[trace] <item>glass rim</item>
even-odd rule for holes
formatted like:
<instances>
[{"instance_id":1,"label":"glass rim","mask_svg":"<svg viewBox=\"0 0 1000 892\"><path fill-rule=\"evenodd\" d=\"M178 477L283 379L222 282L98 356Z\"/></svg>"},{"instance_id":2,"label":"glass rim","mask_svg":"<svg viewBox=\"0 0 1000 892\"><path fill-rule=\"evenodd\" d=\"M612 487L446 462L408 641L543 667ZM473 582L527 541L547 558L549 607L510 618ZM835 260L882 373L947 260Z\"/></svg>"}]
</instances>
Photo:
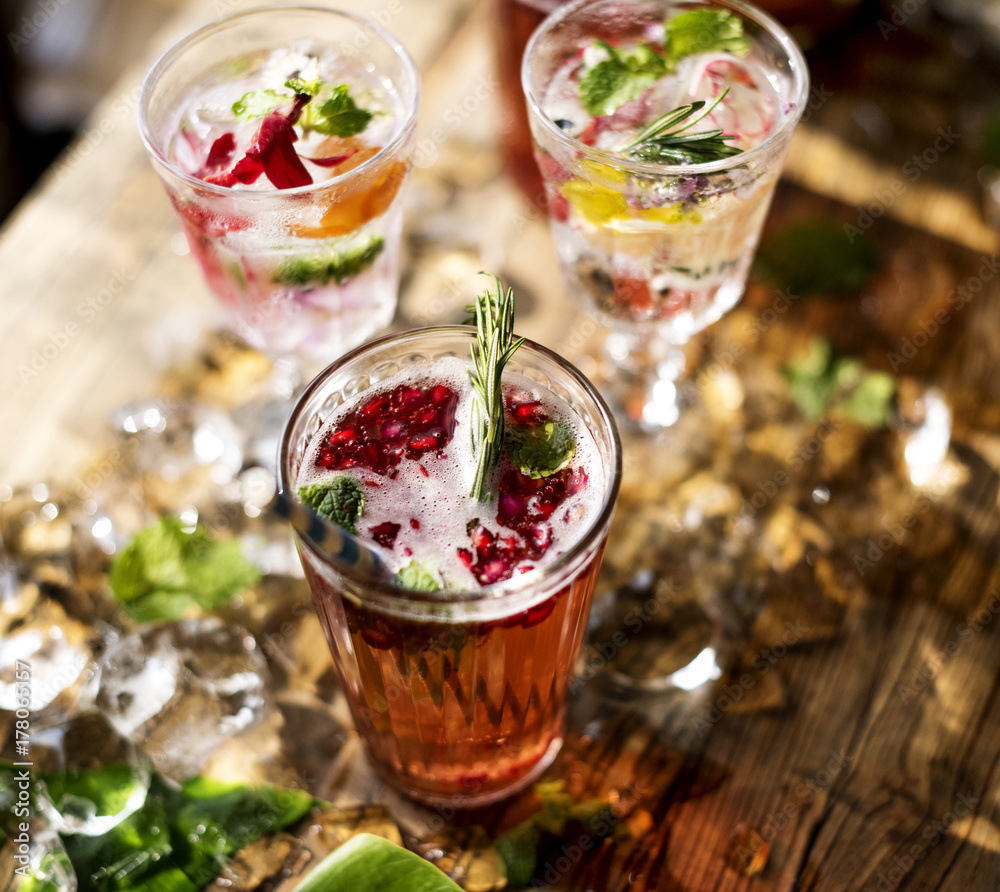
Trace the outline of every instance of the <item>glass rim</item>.
<instances>
[{"instance_id":1,"label":"glass rim","mask_svg":"<svg viewBox=\"0 0 1000 892\"><path fill-rule=\"evenodd\" d=\"M418 70L408 51L394 35L375 21L349 11L314 5L293 4L263 6L224 15L197 27L175 41L162 52L149 67L142 81L137 106L138 129L144 145L152 158L172 174L189 185L222 196L244 196L259 200L274 200L272 196L295 196L343 184L376 167L399 148L415 128L420 104L421 82ZM413 84L413 96L408 113L393 138L373 156L347 172L329 177L321 182L284 189L246 190L210 183L184 171L168 158L155 143L146 113L153 88L165 71L190 46L233 22L266 16L278 12L310 12L352 21L371 29L398 56Z\"/></svg>"},{"instance_id":2,"label":"glass rim","mask_svg":"<svg viewBox=\"0 0 1000 892\"><path fill-rule=\"evenodd\" d=\"M545 564L536 571L514 579L479 587L425 592L402 588L375 572L352 566L322 551L296 533L298 542L321 562L330 566L340 575L364 587L365 603L375 603L389 608L400 607L411 614L414 606L472 606L495 607L498 603L527 593L572 568L606 531L614 512L622 474L622 448L619 433L610 409L596 388L574 365L554 351L526 338L514 356L525 350L557 364L583 391L596 408L598 421L610 433L609 444L608 480L600 510L584 534L552 562ZM477 329L469 325L440 325L395 332L367 342L342 355L319 373L300 395L285 422L279 445L277 465L277 485L280 490L290 492L294 482L290 478L293 444L291 434L310 402L324 387L333 376L364 355L394 343L405 343L431 336L460 336L471 344ZM442 614L441 619L447 621L453 618ZM435 618L430 610L427 619Z\"/></svg>"},{"instance_id":3,"label":"glass rim","mask_svg":"<svg viewBox=\"0 0 1000 892\"><path fill-rule=\"evenodd\" d=\"M766 154L796 126L804 113L810 85L808 66L801 50L788 31L768 13L740 0L649 0L645 1L678 6L687 3L730 8L756 24L773 37L787 54L796 89L794 93L795 109L779 127L760 144L737 155L702 164L668 165L630 159L614 152L591 147L566 134L543 113L531 84L529 62L538 43L559 24L578 10L595 4L595 0L575 0L567 5L558 7L535 29L526 46L521 63L521 83L530 116L540 121L543 127L561 143L591 160L639 174L682 176L693 176L726 171ZM596 0L597 4L614 0Z\"/></svg>"}]
</instances>

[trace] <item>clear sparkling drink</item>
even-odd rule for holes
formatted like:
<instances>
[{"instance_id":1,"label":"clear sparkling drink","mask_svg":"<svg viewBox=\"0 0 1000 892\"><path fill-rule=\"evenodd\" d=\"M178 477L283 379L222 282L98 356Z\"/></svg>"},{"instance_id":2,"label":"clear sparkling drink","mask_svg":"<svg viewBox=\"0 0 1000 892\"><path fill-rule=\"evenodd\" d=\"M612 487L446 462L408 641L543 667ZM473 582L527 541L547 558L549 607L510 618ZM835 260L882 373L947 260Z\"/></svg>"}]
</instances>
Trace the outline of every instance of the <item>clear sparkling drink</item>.
<instances>
[{"instance_id":1,"label":"clear sparkling drink","mask_svg":"<svg viewBox=\"0 0 1000 892\"><path fill-rule=\"evenodd\" d=\"M621 472L617 440L604 406L575 370L537 345L522 345L504 375L505 450L488 483L493 497L480 502L469 496L476 465L470 435L469 328L427 329L382 340L345 358L342 369L324 374L303 397L286 430L281 475L308 501L346 477L363 502L359 515L343 517L396 575L394 582L355 578L300 541L300 554L356 723L375 766L401 789L423 800L468 806L497 799L528 783L551 761L561 742L564 711ZM525 441L540 436L553 446L537 457Z\"/></svg>"},{"instance_id":2,"label":"clear sparkling drink","mask_svg":"<svg viewBox=\"0 0 1000 892\"><path fill-rule=\"evenodd\" d=\"M668 340L679 344L727 311L741 296L754 250L793 129L803 109L807 80L801 55L778 25L745 4L624 0L603 0L557 11L537 34L526 52L523 73L538 161L546 184L552 226L569 293L610 328L626 332L655 329ZM686 107L690 113L659 132L656 125Z\"/></svg>"},{"instance_id":3,"label":"clear sparkling drink","mask_svg":"<svg viewBox=\"0 0 1000 892\"><path fill-rule=\"evenodd\" d=\"M231 311L240 336L271 354L296 354L327 361L371 336L391 320L396 303L402 218L399 194L408 173L419 87L414 67L398 43L372 23L330 10L283 8L246 12L202 29L169 50L148 74L140 103L142 132L196 259L217 299Z\"/></svg>"}]
</instances>

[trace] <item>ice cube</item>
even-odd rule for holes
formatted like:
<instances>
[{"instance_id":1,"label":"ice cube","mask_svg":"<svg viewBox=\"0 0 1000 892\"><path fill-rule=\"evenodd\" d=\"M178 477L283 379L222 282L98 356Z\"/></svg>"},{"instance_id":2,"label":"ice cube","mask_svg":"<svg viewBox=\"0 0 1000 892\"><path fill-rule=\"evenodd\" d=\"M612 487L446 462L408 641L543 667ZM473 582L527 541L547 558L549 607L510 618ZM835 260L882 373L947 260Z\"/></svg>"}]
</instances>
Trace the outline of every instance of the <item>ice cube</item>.
<instances>
[{"instance_id":1,"label":"ice cube","mask_svg":"<svg viewBox=\"0 0 1000 892\"><path fill-rule=\"evenodd\" d=\"M159 625L121 639L109 649L101 665L97 703L118 731L140 745L162 775L181 780L196 774L220 742L256 727L273 708L268 694L269 675L265 659L252 636L240 627L226 626L217 618L210 617Z\"/></svg>"},{"instance_id":2,"label":"ice cube","mask_svg":"<svg viewBox=\"0 0 1000 892\"><path fill-rule=\"evenodd\" d=\"M80 713L65 721L37 729L32 738L32 755L38 772L51 778L42 781L44 789L40 798L41 808L52 827L60 833L95 835L103 834L137 810L144 802L151 778L150 764L132 742L119 735L103 714L93 710ZM103 772L100 802L92 800L90 787L77 787L73 782L81 773L96 770Z\"/></svg>"}]
</instances>

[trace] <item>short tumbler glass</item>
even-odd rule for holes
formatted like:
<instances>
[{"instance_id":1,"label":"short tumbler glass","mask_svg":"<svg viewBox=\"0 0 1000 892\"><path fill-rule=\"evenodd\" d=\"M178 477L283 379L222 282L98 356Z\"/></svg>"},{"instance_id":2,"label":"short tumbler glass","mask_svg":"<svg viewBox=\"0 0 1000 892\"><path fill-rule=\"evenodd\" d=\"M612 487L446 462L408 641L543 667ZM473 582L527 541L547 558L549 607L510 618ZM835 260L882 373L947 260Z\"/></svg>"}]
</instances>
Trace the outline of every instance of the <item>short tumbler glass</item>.
<instances>
[{"instance_id":1,"label":"short tumbler glass","mask_svg":"<svg viewBox=\"0 0 1000 892\"><path fill-rule=\"evenodd\" d=\"M420 88L417 70L398 40L374 22L326 7L264 7L229 16L199 29L169 48L148 71L139 100L139 130L211 291L229 313L231 325L243 340L275 357L300 356L318 368L388 325L396 309L399 279L402 215L401 190L410 169ZM287 48L289 53L329 53L363 89L378 89L391 98L391 127L386 127L384 113L376 116L380 129L378 146L367 145L358 137L342 141L346 160L332 167L337 157L319 159L312 185L262 189L263 176L252 187L216 185L194 175L178 163L176 149L184 105L195 91L268 69L270 53Z\"/></svg>"},{"instance_id":2,"label":"short tumbler glass","mask_svg":"<svg viewBox=\"0 0 1000 892\"><path fill-rule=\"evenodd\" d=\"M405 590L327 557L298 536L297 546L347 700L371 761L386 779L412 797L434 804L468 808L500 799L527 785L547 767L561 746L567 698L620 482L621 447L611 413L590 383L570 364L544 347L525 341L506 368L529 377L582 420L597 442L603 483L593 489L599 508L576 542L550 564L524 576L484 588L430 593ZM327 368L309 385L292 411L281 440L278 472L281 489L292 493L309 442L345 399L401 370L426 365L446 356L468 357L476 331L463 325L416 330L388 336L356 349Z\"/></svg>"}]
</instances>

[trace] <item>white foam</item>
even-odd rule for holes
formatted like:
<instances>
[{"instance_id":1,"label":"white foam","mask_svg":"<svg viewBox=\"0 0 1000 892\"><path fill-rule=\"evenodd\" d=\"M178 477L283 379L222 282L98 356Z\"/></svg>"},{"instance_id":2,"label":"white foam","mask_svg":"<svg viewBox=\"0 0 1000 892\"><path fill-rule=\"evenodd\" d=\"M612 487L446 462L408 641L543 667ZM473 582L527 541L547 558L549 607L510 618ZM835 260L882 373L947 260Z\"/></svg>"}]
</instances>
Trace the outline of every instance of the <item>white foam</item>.
<instances>
[{"instance_id":1,"label":"white foam","mask_svg":"<svg viewBox=\"0 0 1000 892\"><path fill-rule=\"evenodd\" d=\"M448 358L395 375L345 402L311 442L302 464L296 486L323 481L347 473L362 481L366 500L363 514L358 524L359 534L379 552L392 570L403 568L412 560L437 573L452 587L475 587L475 579L457 555L458 547L471 548L467 531L470 522L477 519L493 532L510 535L514 532L497 524L497 499L479 503L469 497L476 466L470 439L471 387L467 376L468 360ZM366 469L334 471L316 467L316 454L339 419L377 394L390 391L404 383L418 384L445 383L460 393L453 438L441 453L427 453L417 460L401 459L395 480ZM541 561L531 563L532 567L548 564L574 544L580 533L587 530L600 510L605 484L604 468L593 435L568 407L539 385L519 375L505 374L504 385L524 392L525 398L542 400L550 417L573 425L577 448L571 467L585 469L589 480L583 491L567 498L549 520L553 531L553 542ZM390 551L372 542L370 528L387 521L401 524L394 548ZM493 491L506 462L494 470ZM412 529L411 518L419 522L419 529Z\"/></svg>"}]
</instances>

